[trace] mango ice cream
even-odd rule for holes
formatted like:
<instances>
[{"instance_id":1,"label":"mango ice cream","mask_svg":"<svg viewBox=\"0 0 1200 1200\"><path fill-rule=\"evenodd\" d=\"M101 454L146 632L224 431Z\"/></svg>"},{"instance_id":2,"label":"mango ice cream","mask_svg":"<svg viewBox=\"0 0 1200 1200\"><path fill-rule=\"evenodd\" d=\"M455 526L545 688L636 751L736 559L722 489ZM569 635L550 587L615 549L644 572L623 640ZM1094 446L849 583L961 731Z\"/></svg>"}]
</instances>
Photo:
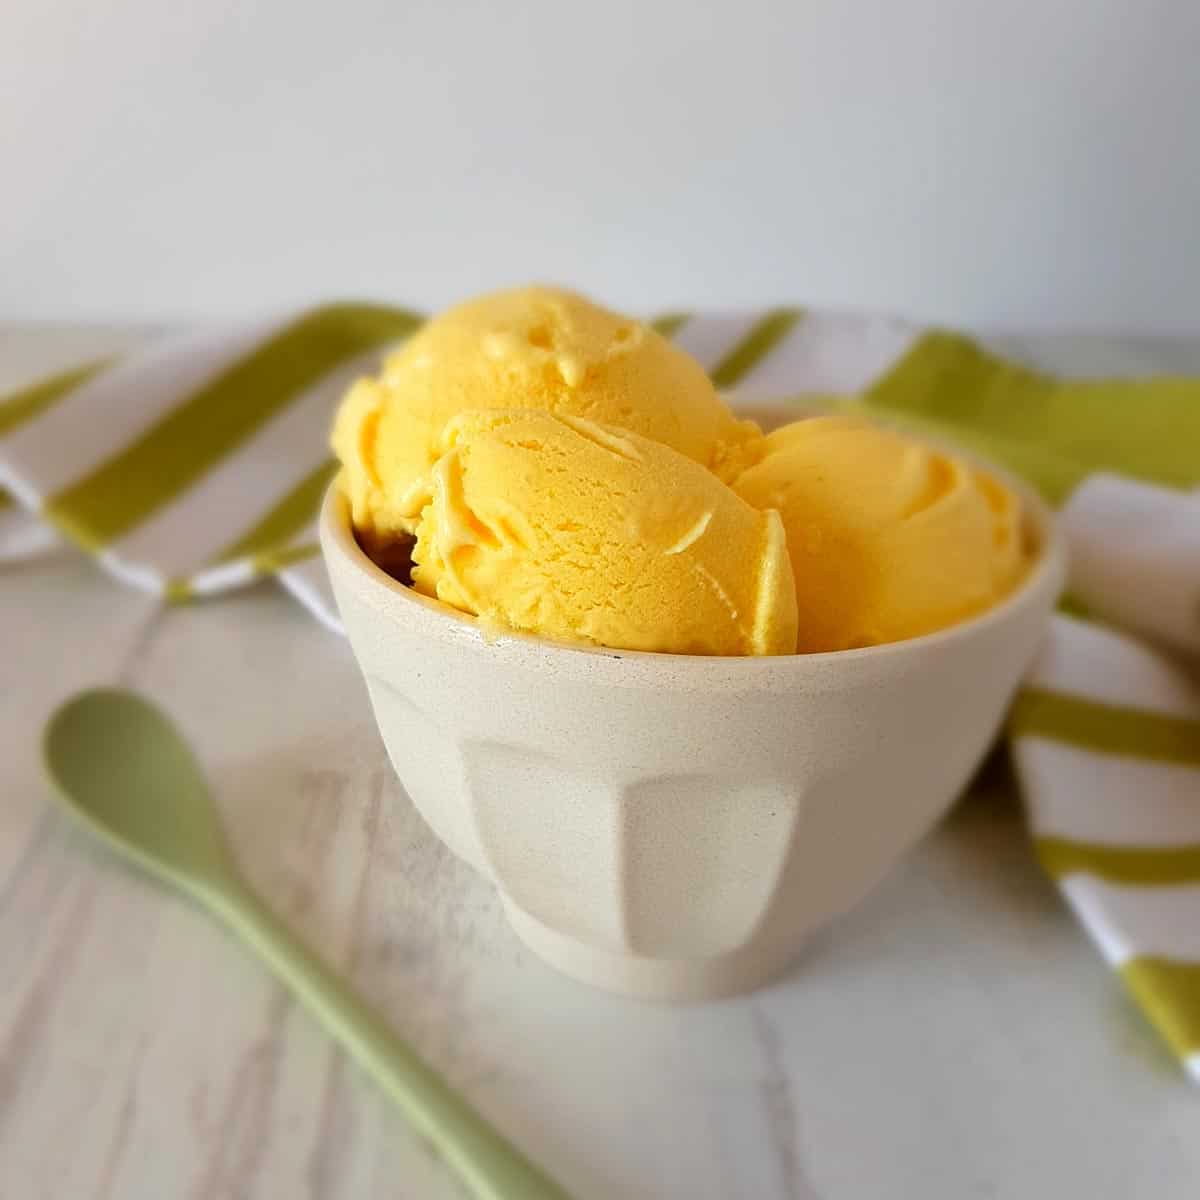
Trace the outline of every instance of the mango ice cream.
<instances>
[{"instance_id":1,"label":"mango ice cream","mask_svg":"<svg viewBox=\"0 0 1200 1200\"><path fill-rule=\"evenodd\" d=\"M672 448L703 466L715 466L737 455L737 445L759 434L751 422L736 421L697 362L648 326L609 311L565 290L531 287L488 295L454 307L425 324L384 366L380 376L361 380L347 393L332 435L355 525L369 545L414 531L421 511L430 498L429 481L443 429L460 412L484 409L530 409L583 418L635 432Z\"/></svg>"},{"instance_id":2,"label":"mango ice cream","mask_svg":"<svg viewBox=\"0 0 1200 1200\"><path fill-rule=\"evenodd\" d=\"M639 650L718 655L792 654L796 641L796 604L784 532L777 512L758 512L699 464L666 445L615 427L539 411L475 411L451 419L438 443L431 500L418 520L413 575L415 588L493 625L550 637Z\"/></svg>"},{"instance_id":3,"label":"mango ice cream","mask_svg":"<svg viewBox=\"0 0 1200 1200\"><path fill-rule=\"evenodd\" d=\"M844 650L919 636L975 615L1005 596L1021 578L1026 561L1019 502L999 481L955 456L850 415L802 419L765 436L755 424L735 419L697 363L649 327L558 289L525 288L471 300L430 321L372 377L354 384L339 409L332 438L358 539L385 569L403 557L416 589L491 626L559 639L628 649L707 655L759 655Z\"/></svg>"},{"instance_id":4,"label":"mango ice cream","mask_svg":"<svg viewBox=\"0 0 1200 1200\"><path fill-rule=\"evenodd\" d=\"M798 603L799 652L838 650L889 642L928 633L978 613L1009 592L1025 563L1017 498L992 477L957 458L855 416L827 416L796 421L766 436L759 462L737 477L733 490L756 508L779 510L786 532Z\"/></svg>"}]
</instances>

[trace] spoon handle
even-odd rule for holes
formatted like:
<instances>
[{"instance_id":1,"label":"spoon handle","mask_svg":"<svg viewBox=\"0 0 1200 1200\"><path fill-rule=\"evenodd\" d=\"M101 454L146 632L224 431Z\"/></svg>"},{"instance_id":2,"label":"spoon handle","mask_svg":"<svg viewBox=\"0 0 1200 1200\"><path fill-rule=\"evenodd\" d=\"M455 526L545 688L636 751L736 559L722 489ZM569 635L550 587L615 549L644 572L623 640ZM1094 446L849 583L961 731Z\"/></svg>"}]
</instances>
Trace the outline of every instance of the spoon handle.
<instances>
[{"instance_id":1,"label":"spoon handle","mask_svg":"<svg viewBox=\"0 0 1200 1200\"><path fill-rule=\"evenodd\" d=\"M479 1200L569 1200L567 1193L510 1143L448 1085L290 931L248 888L231 885L210 896L214 908L268 963L358 1064L371 1075L402 1110L413 1127L428 1140Z\"/></svg>"}]
</instances>

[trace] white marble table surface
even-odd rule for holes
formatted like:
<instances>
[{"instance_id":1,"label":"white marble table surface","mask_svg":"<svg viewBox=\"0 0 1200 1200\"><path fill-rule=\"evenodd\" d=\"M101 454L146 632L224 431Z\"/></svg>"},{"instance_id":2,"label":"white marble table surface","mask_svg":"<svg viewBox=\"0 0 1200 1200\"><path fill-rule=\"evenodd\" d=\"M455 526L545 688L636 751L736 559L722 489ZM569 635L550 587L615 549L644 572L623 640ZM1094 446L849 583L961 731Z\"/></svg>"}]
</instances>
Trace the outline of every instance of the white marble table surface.
<instances>
[{"instance_id":1,"label":"white marble table surface","mask_svg":"<svg viewBox=\"0 0 1200 1200\"><path fill-rule=\"evenodd\" d=\"M462 1194L419 1139L254 960L196 910L96 848L52 808L36 757L40 727L55 703L78 687L120 682L168 705L207 763L242 864L269 900L480 1108L563 1179L581 1200L968 1200L975 1197L1185 1200L1200 1189L1200 1098L1183 1081L1032 862L1017 809L998 795L970 797L868 900L819 939L793 973L748 999L687 1008L649 1006L597 993L555 975L516 944L489 889L434 841L391 776L348 648L269 583L229 599L173 609L117 585L79 554L67 550L0 570L0 1195L7 1200L372 1200L433 1200ZM0 389L36 370L134 340L129 331L0 328ZM1195 347L1176 352L1169 365L1195 364ZM1100 347L1106 365L1122 347Z\"/></svg>"}]
</instances>

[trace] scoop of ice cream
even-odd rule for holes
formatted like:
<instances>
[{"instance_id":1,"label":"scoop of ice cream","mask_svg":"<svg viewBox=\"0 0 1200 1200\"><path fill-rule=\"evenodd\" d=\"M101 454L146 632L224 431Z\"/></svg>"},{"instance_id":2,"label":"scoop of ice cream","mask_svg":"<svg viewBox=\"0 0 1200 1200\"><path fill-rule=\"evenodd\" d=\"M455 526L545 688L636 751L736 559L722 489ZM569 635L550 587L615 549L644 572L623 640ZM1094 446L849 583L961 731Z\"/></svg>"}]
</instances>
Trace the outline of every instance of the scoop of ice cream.
<instances>
[{"instance_id":1,"label":"scoop of ice cream","mask_svg":"<svg viewBox=\"0 0 1200 1200\"><path fill-rule=\"evenodd\" d=\"M1007 592L1020 575L1024 559L1018 499L993 478L954 457L851 415L803 419L767 435L761 459L735 479L734 491L758 509L777 508L785 526L797 597L798 648L801 652L835 650L899 640L936 630L983 610Z\"/></svg>"},{"instance_id":2,"label":"scoop of ice cream","mask_svg":"<svg viewBox=\"0 0 1200 1200\"><path fill-rule=\"evenodd\" d=\"M356 528L375 544L411 532L429 495L429 479L442 429L457 414L466 410L523 408L579 417L630 430L655 440L706 466L736 460L738 443L760 435L755 425L734 419L697 363L651 328L600 307L569 291L533 287L491 294L450 309L424 326L386 363L379 377L361 380L348 392L337 418L333 438Z\"/></svg>"},{"instance_id":3,"label":"scoop of ice cream","mask_svg":"<svg viewBox=\"0 0 1200 1200\"><path fill-rule=\"evenodd\" d=\"M431 500L418 518L413 581L418 590L497 626L563 640L579 640L633 650L716 655L784 654L795 651L796 601L780 516L755 510L705 468L672 448L628 431L571 416L528 411L466 411L450 421L436 447Z\"/></svg>"}]
</instances>

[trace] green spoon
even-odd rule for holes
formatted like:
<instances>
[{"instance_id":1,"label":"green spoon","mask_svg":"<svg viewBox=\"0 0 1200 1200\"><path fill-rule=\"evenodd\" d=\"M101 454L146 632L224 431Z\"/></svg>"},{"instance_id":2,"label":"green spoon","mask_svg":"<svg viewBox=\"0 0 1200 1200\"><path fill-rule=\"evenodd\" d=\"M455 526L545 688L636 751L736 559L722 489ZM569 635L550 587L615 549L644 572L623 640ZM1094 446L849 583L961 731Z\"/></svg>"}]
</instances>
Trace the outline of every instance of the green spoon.
<instances>
[{"instance_id":1,"label":"green spoon","mask_svg":"<svg viewBox=\"0 0 1200 1200\"><path fill-rule=\"evenodd\" d=\"M480 1200L566 1200L566 1192L489 1125L278 921L241 879L225 840L205 781L188 747L164 714L134 693L97 689L70 700L52 716L44 735L44 756L58 793L74 813L112 846L186 892L238 933L297 994L329 1031L400 1107L415 1129L433 1145Z\"/></svg>"}]
</instances>

